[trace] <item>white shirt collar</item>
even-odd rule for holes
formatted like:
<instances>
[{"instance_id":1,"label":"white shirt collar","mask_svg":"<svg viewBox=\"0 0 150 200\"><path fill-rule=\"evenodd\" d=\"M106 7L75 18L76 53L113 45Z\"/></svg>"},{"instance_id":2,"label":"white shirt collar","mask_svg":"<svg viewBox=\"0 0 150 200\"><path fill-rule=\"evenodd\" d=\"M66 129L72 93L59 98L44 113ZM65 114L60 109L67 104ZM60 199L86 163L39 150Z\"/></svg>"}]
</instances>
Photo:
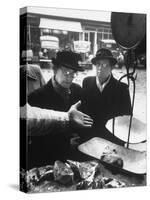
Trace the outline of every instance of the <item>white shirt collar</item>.
<instances>
[{"instance_id":1,"label":"white shirt collar","mask_svg":"<svg viewBox=\"0 0 150 200\"><path fill-rule=\"evenodd\" d=\"M96 75L96 84L101 93L102 93L102 92L106 86L109 82L111 77L111 74L106 81L102 84L100 82L98 77Z\"/></svg>"}]
</instances>

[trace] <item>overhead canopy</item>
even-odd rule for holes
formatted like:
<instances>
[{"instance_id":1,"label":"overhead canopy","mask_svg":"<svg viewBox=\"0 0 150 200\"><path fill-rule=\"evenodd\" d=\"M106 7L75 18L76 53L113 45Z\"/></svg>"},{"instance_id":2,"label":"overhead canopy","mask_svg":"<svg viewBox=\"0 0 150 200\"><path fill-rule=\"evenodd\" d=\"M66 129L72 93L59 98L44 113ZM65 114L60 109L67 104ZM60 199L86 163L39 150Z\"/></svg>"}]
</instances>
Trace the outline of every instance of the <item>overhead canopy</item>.
<instances>
[{"instance_id":1,"label":"overhead canopy","mask_svg":"<svg viewBox=\"0 0 150 200\"><path fill-rule=\"evenodd\" d=\"M41 18L40 21L40 26L38 27L43 28L54 29L58 30L62 30L74 32L82 32L82 30L81 23L79 22L69 21L61 20L51 19Z\"/></svg>"}]
</instances>

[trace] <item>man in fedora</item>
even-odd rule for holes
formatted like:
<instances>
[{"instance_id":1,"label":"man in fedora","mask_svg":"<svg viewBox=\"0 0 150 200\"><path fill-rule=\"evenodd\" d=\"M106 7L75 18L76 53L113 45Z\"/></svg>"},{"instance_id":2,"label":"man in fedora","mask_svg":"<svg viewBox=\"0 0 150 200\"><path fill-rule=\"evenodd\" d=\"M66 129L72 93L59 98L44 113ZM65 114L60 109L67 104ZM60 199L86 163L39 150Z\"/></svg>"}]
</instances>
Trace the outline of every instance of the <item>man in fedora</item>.
<instances>
[{"instance_id":1,"label":"man in fedora","mask_svg":"<svg viewBox=\"0 0 150 200\"><path fill-rule=\"evenodd\" d=\"M82 137L84 136L89 139L90 138L96 136L104 138L120 145L124 145L123 141L116 137L107 130L105 126L107 121L117 116L128 115L132 113L130 98L128 87L125 83L120 82L113 77L112 72L112 67L118 62L113 56L110 50L105 48L100 48L97 52L95 57L90 61L95 65L96 69L96 76L88 77L83 80L83 92L82 107L82 111L91 116L94 122L93 124L93 128L88 131L87 130L88 134L84 135L82 133Z\"/></svg>"},{"instance_id":2,"label":"man in fedora","mask_svg":"<svg viewBox=\"0 0 150 200\"><path fill-rule=\"evenodd\" d=\"M73 104L81 100L82 91L81 87L77 84L73 83L73 80L75 76L77 71L83 71L82 67L78 64L81 59L81 55L71 51L58 51L56 57L57 58L52 58L53 68L54 72L54 76L49 80L47 84L31 93L28 98L28 102L31 106L38 107L44 109L51 109L56 111L60 111L67 112ZM32 143L30 148L30 152L29 154L31 158L31 162L36 158L36 164L42 165L50 163L54 163L56 159L62 160L66 158L69 152L71 136L73 132L71 124L70 125L70 129L64 133L59 133L63 130L56 129L50 134L42 136L36 137L31 137ZM79 117L81 117L84 124L84 127L88 128L92 126L93 120L87 115L81 112Z\"/></svg>"},{"instance_id":3,"label":"man in fedora","mask_svg":"<svg viewBox=\"0 0 150 200\"><path fill-rule=\"evenodd\" d=\"M52 109L60 111L68 111L71 105L72 105L81 99L81 88L79 85L72 82L75 76L77 71L83 71L82 67L77 63L81 60L80 54L75 53L71 51L59 51L56 56L56 58L52 58L53 67L54 75L48 82L44 87L35 91L31 94L29 96L28 101L30 105L35 106L46 109Z\"/></svg>"}]
</instances>

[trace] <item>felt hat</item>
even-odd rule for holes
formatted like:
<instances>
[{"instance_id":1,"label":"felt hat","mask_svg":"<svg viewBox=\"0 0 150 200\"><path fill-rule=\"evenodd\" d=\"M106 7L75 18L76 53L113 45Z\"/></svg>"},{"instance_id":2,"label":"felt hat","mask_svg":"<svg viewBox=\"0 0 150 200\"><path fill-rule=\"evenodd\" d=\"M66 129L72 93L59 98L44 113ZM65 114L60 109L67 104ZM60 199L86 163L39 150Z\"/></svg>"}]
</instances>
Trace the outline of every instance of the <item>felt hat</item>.
<instances>
[{"instance_id":1,"label":"felt hat","mask_svg":"<svg viewBox=\"0 0 150 200\"><path fill-rule=\"evenodd\" d=\"M92 64L94 64L95 65L97 60L105 59L109 59L111 61L112 65L114 65L118 62L117 61L113 56L110 50L105 48L102 48L98 50L95 57L91 59L93 60L91 60Z\"/></svg>"},{"instance_id":2,"label":"felt hat","mask_svg":"<svg viewBox=\"0 0 150 200\"><path fill-rule=\"evenodd\" d=\"M82 59L80 55L81 54L76 53L72 51L61 51L57 52L56 58L52 58L52 62L54 65L63 66L67 68L72 69L76 71L84 71L82 67L79 65L79 61L83 60Z\"/></svg>"}]
</instances>

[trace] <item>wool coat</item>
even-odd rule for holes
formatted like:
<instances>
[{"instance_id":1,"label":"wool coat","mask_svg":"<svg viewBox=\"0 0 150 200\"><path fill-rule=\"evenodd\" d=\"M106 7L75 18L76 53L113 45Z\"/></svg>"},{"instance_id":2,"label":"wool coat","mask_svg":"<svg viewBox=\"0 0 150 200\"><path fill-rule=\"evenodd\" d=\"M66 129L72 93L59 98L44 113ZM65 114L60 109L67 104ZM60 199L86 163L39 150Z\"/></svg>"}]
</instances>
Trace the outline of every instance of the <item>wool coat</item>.
<instances>
[{"instance_id":1,"label":"wool coat","mask_svg":"<svg viewBox=\"0 0 150 200\"><path fill-rule=\"evenodd\" d=\"M28 99L28 103L32 106L38 107L46 109L52 109L58 111L68 111L71 105L75 104L75 103L81 99L82 90L80 86L78 84L72 83L70 89L71 93L67 102L61 97L61 95L56 92L52 84L52 79L50 79L48 83L42 87L36 90L29 95Z\"/></svg>"},{"instance_id":2,"label":"wool coat","mask_svg":"<svg viewBox=\"0 0 150 200\"><path fill-rule=\"evenodd\" d=\"M102 92L100 92L96 84L96 77L88 77L83 80L83 86L82 107L82 111L87 114L91 116L94 121L93 127L91 130L87 130L87 134L83 135L84 134L81 135L87 137L89 134L89 137L95 137L93 136L103 137L109 140L113 139L113 142L115 142L112 136L105 127L106 123L108 120L118 116L127 115L131 115L132 111L130 98L128 86L124 83L120 82L113 77L113 75L112 74L110 80Z\"/></svg>"},{"instance_id":3,"label":"wool coat","mask_svg":"<svg viewBox=\"0 0 150 200\"><path fill-rule=\"evenodd\" d=\"M42 136L37 136L30 137L30 144L28 145L29 151L29 168L37 166L40 166L49 164L53 164L55 160L64 160L69 157L68 156L70 147L70 143L71 131L73 130L70 130L63 132L63 130L59 128L57 130L57 128L52 131L51 128L49 134ZM81 90L82 90L80 86L74 83L73 82L70 88L71 92L69 98L69 99L66 103L64 100L54 89L52 84L52 80L50 80L47 84L31 93L28 98L28 103L32 106L41 108L45 109L49 109L57 111L62 111L66 112L69 110L70 106L74 104L81 99Z\"/></svg>"}]
</instances>

